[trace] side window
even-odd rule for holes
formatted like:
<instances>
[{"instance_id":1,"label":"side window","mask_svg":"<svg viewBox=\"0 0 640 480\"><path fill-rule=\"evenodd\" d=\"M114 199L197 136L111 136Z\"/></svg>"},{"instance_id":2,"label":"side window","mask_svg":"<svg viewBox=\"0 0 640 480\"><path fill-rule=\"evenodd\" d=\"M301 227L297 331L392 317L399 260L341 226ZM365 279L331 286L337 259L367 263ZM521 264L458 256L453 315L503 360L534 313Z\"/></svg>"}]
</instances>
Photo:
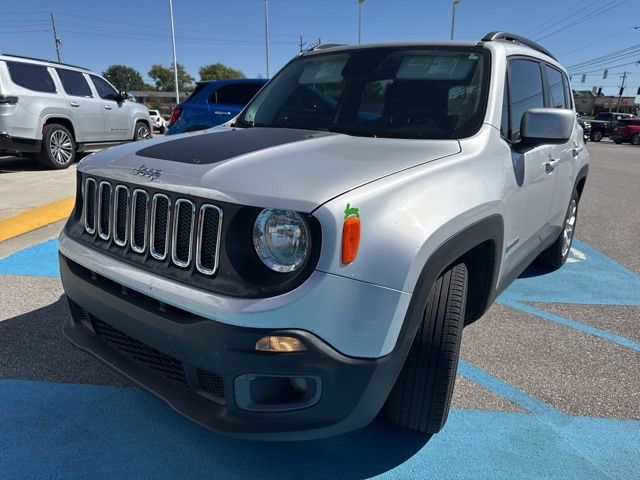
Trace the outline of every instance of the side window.
<instances>
[{"instance_id":1,"label":"side window","mask_svg":"<svg viewBox=\"0 0 640 480\"><path fill-rule=\"evenodd\" d=\"M534 108L540 108L544 107L543 83L542 82L541 66L538 62L522 59L509 60L508 77L509 75L509 89L511 108L511 140L516 141L520 139L520 126L522 117L527 110Z\"/></svg>"},{"instance_id":2,"label":"side window","mask_svg":"<svg viewBox=\"0 0 640 480\"><path fill-rule=\"evenodd\" d=\"M91 75L91 79L97 91L99 96L104 99L112 100L116 100L118 92L107 82L103 79L97 76Z\"/></svg>"},{"instance_id":3,"label":"side window","mask_svg":"<svg viewBox=\"0 0 640 480\"><path fill-rule=\"evenodd\" d=\"M50 74L47 67L40 65L8 61L6 62L12 80L15 84L34 91L49 93L56 93L56 87Z\"/></svg>"},{"instance_id":4,"label":"side window","mask_svg":"<svg viewBox=\"0 0 640 480\"><path fill-rule=\"evenodd\" d=\"M567 108L567 100L565 97L565 90L562 73L554 68L547 66L545 66L550 104L549 106L553 108Z\"/></svg>"},{"instance_id":5,"label":"side window","mask_svg":"<svg viewBox=\"0 0 640 480\"><path fill-rule=\"evenodd\" d=\"M503 138L509 139L511 138L510 115L509 95L508 78L505 78L505 86L503 94L502 112L501 121L501 134Z\"/></svg>"},{"instance_id":6,"label":"side window","mask_svg":"<svg viewBox=\"0 0 640 480\"><path fill-rule=\"evenodd\" d=\"M93 97L90 87L81 72L58 68L56 70L66 93L73 96L88 97Z\"/></svg>"},{"instance_id":7,"label":"side window","mask_svg":"<svg viewBox=\"0 0 640 480\"><path fill-rule=\"evenodd\" d=\"M234 84L226 86L220 88L209 97L209 102L212 103L243 106L247 104L260 89L262 85L250 83Z\"/></svg>"}]
</instances>

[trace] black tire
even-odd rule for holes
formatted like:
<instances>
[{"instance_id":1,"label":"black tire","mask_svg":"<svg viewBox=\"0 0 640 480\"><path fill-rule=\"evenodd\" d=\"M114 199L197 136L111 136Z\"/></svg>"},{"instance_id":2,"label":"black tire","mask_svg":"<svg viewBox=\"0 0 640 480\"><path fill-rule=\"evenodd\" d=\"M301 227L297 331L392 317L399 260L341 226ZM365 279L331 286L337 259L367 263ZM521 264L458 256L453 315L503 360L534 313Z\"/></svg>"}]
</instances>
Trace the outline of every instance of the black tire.
<instances>
[{"instance_id":1,"label":"black tire","mask_svg":"<svg viewBox=\"0 0 640 480\"><path fill-rule=\"evenodd\" d=\"M631 142L629 142L633 145L640 145L640 134L636 133L631 139Z\"/></svg>"},{"instance_id":2,"label":"black tire","mask_svg":"<svg viewBox=\"0 0 640 480\"><path fill-rule=\"evenodd\" d=\"M448 415L456 374L464 319L467 290L467 269L465 264L458 264L438 278L429 293L422 320L402 370L387 400L387 414L390 421L401 427L428 433L437 433L444 425Z\"/></svg>"},{"instance_id":3,"label":"black tire","mask_svg":"<svg viewBox=\"0 0 640 480\"><path fill-rule=\"evenodd\" d=\"M564 265L569 255L575 233L575 229L577 221L578 212L579 196L578 192L574 190L571 197L561 232L555 242L540 254L536 260L536 262L553 269L557 269ZM565 248L565 234L568 224L571 220L573 216L573 222L568 247Z\"/></svg>"},{"instance_id":4,"label":"black tire","mask_svg":"<svg viewBox=\"0 0 640 480\"><path fill-rule=\"evenodd\" d=\"M164 134L166 129L163 125L161 128L160 126L159 132L160 134Z\"/></svg>"},{"instance_id":5,"label":"black tire","mask_svg":"<svg viewBox=\"0 0 640 480\"><path fill-rule=\"evenodd\" d=\"M67 128L59 124L49 124L44 127L41 151L36 156L39 163L44 167L48 169L66 169L75 161L76 155L76 145L73 136Z\"/></svg>"},{"instance_id":6,"label":"black tire","mask_svg":"<svg viewBox=\"0 0 640 480\"><path fill-rule=\"evenodd\" d=\"M602 140L603 136L602 131L598 130L594 130L596 131L592 131L590 139L595 142L599 142Z\"/></svg>"},{"instance_id":7,"label":"black tire","mask_svg":"<svg viewBox=\"0 0 640 480\"><path fill-rule=\"evenodd\" d=\"M137 141L142 140L150 138L150 127L145 123L140 121L135 124L133 141Z\"/></svg>"}]
</instances>

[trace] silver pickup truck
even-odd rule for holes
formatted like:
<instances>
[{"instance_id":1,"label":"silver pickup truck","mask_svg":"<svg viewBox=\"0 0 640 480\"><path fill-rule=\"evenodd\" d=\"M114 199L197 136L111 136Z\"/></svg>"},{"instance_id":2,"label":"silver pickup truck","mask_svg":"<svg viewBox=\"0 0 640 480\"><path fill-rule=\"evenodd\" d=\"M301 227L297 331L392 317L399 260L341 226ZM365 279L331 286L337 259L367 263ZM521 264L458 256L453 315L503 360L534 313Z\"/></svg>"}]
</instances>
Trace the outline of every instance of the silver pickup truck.
<instances>
[{"instance_id":1,"label":"silver pickup truck","mask_svg":"<svg viewBox=\"0 0 640 480\"><path fill-rule=\"evenodd\" d=\"M567 259L575 230L578 204L586 181L589 157L576 119L567 72L548 51L523 37L495 31L478 42L408 43L317 47L291 60L229 124L212 129L113 148L87 157L78 165L77 204L59 240L62 279L72 314L63 328L68 339L168 403L176 411L202 425L223 433L246 438L288 440L335 435L365 426L381 411L396 425L425 432L438 432L446 422L455 378L463 326L480 318L500 293L534 260L558 269Z\"/></svg>"}]
</instances>

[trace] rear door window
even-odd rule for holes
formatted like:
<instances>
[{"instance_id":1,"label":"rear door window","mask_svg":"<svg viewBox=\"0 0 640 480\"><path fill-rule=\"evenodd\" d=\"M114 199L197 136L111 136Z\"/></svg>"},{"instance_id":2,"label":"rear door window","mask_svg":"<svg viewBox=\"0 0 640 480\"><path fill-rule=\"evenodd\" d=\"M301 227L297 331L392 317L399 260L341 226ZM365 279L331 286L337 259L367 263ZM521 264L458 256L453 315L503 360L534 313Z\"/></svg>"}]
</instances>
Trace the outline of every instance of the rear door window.
<instances>
[{"instance_id":1,"label":"rear door window","mask_svg":"<svg viewBox=\"0 0 640 480\"><path fill-rule=\"evenodd\" d=\"M93 97L90 87L83 74L80 72L58 68L56 70L61 81L65 91L68 95L84 97Z\"/></svg>"},{"instance_id":2,"label":"rear door window","mask_svg":"<svg viewBox=\"0 0 640 480\"><path fill-rule=\"evenodd\" d=\"M520 126L522 117L527 110L534 108L544 108L544 103L543 84L542 80L541 65L536 61L524 59L514 59L509 61L508 75L509 77L509 88L511 112L511 140L516 141L520 139Z\"/></svg>"},{"instance_id":3,"label":"rear door window","mask_svg":"<svg viewBox=\"0 0 640 480\"><path fill-rule=\"evenodd\" d=\"M241 84L234 84L221 87L212 94L209 99L209 103L244 106L251 100L260 89L262 85L250 83L243 83Z\"/></svg>"},{"instance_id":4,"label":"rear door window","mask_svg":"<svg viewBox=\"0 0 640 480\"><path fill-rule=\"evenodd\" d=\"M15 84L30 90L48 93L56 93L56 87L47 67L40 65L8 61L6 62L12 80Z\"/></svg>"}]
</instances>

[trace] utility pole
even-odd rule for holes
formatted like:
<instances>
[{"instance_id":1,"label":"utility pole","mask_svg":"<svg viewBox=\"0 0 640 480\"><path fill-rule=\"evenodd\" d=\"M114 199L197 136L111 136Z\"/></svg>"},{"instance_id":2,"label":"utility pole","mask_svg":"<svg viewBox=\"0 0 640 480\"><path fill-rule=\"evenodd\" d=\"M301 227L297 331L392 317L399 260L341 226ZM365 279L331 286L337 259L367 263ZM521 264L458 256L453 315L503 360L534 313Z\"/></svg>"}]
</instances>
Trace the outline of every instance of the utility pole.
<instances>
[{"instance_id":1,"label":"utility pole","mask_svg":"<svg viewBox=\"0 0 640 480\"><path fill-rule=\"evenodd\" d=\"M622 80L622 84L620 88L618 102L617 110L618 112L620 111L621 99L625 86L625 85L627 74L626 70L623 74Z\"/></svg>"},{"instance_id":2,"label":"utility pole","mask_svg":"<svg viewBox=\"0 0 640 480\"><path fill-rule=\"evenodd\" d=\"M169 0L170 18L171 35L172 41L173 57L174 75L175 89L176 101L176 105L180 103L179 89L178 80L178 68L176 51L176 47L174 25L173 8L172 4L172 0Z\"/></svg>"},{"instance_id":3,"label":"utility pole","mask_svg":"<svg viewBox=\"0 0 640 480\"><path fill-rule=\"evenodd\" d=\"M358 0L358 44L362 43L361 42L362 22L362 4L363 6L365 0Z\"/></svg>"},{"instance_id":4,"label":"utility pole","mask_svg":"<svg viewBox=\"0 0 640 480\"><path fill-rule=\"evenodd\" d=\"M268 10L268 0L264 0L264 10L265 32L265 47L266 69L266 76L267 80L270 76L269 69L269 33Z\"/></svg>"},{"instance_id":5,"label":"utility pole","mask_svg":"<svg viewBox=\"0 0 640 480\"><path fill-rule=\"evenodd\" d=\"M454 38L455 24L455 19L456 7L460 2L460 0L452 0L452 13L451 34L451 40L455 39Z\"/></svg>"},{"instance_id":6,"label":"utility pole","mask_svg":"<svg viewBox=\"0 0 640 480\"><path fill-rule=\"evenodd\" d=\"M302 53L305 45L306 45L306 42L303 41L303 37L301 34L299 37L299 49L300 53Z\"/></svg>"},{"instance_id":7,"label":"utility pole","mask_svg":"<svg viewBox=\"0 0 640 480\"><path fill-rule=\"evenodd\" d=\"M57 56L58 63L59 62L61 62L60 48L61 44L61 40L57 35L56 27L53 13L50 13L51 21L53 30L54 40Z\"/></svg>"}]
</instances>

